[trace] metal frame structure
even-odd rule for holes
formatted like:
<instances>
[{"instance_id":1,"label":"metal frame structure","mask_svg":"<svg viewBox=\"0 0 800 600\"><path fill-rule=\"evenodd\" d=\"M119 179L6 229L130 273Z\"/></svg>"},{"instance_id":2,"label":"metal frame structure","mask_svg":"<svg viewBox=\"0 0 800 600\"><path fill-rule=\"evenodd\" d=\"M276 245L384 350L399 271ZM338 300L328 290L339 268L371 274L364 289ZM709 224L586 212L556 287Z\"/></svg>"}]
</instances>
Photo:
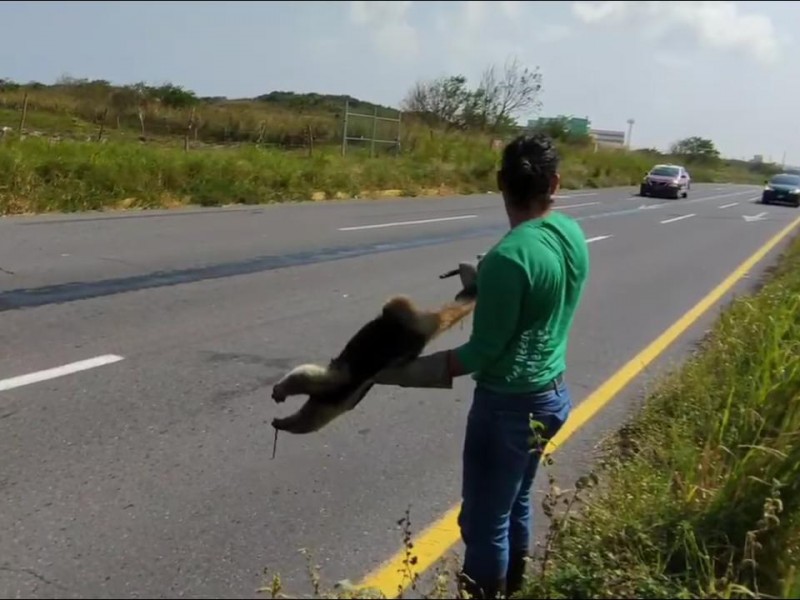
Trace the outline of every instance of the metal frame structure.
<instances>
[{"instance_id":1,"label":"metal frame structure","mask_svg":"<svg viewBox=\"0 0 800 600\"><path fill-rule=\"evenodd\" d=\"M350 111L349 98L345 103L342 140L342 156L346 155L348 141L370 142L370 157L375 157L375 152L376 144L387 144L394 145L398 154L400 150L401 118L402 114L399 110L397 118L378 116L378 107L375 107L372 115L353 112ZM371 138L348 136L348 127L351 117L363 118L372 120L372 134ZM397 137L392 140L377 139L377 125L379 121L390 122L397 123Z\"/></svg>"}]
</instances>

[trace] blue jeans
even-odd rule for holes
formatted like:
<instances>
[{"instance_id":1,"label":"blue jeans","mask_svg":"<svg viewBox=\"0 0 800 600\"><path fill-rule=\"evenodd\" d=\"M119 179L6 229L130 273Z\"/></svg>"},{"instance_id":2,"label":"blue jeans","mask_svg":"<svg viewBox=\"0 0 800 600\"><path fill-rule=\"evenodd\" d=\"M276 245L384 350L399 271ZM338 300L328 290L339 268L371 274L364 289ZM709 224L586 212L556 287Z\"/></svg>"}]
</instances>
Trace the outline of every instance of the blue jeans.
<instances>
[{"instance_id":1,"label":"blue jeans","mask_svg":"<svg viewBox=\"0 0 800 600\"><path fill-rule=\"evenodd\" d=\"M506 578L510 555L528 554L532 528L531 489L545 442L557 433L566 421L572 406L567 387L561 382L552 385L545 391L527 394L502 394L477 386L468 418L463 455L462 504L458 520L462 538L466 548L462 573L484 589L490 588ZM537 433L546 440L534 447L532 436L536 435L530 424L531 419L541 422L545 427Z\"/></svg>"}]
</instances>

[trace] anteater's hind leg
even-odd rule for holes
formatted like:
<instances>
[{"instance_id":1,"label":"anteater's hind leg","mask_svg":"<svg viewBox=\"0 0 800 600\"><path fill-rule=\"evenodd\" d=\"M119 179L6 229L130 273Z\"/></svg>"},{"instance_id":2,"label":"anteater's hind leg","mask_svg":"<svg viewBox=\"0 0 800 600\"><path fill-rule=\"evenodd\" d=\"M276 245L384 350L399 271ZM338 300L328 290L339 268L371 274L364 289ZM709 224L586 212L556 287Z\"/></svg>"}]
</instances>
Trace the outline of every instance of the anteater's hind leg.
<instances>
[{"instance_id":1,"label":"anteater's hind leg","mask_svg":"<svg viewBox=\"0 0 800 600\"><path fill-rule=\"evenodd\" d=\"M304 364L294 368L283 377L273 388L272 397L278 403L283 402L288 397L298 395L307 395L311 396L327 392L346 382L345 374L334 368L311 364Z\"/></svg>"},{"instance_id":2,"label":"anteater's hind leg","mask_svg":"<svg viewBox=\"0 0 800 600\"><path fill-rule=\"evenodd\" d=\"M347 397L334 402L329 399L322 401L314 397L309 398L297 412L284 418L274 418L272 424L275 429L295 434L302 434L316 432L345 412L353 409L365 396L373 386L373 382L369 379Z\"/></svg>"}]
</instances>

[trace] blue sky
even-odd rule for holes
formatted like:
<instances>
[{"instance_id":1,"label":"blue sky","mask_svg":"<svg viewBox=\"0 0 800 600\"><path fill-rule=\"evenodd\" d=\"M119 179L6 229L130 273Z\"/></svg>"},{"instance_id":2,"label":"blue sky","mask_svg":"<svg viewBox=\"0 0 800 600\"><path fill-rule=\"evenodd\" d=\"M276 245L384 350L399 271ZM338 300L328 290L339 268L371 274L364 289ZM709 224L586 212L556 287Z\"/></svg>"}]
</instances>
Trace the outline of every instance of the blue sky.
<instances>
[{"instance_id":1,"label":"blue sky","mask_svg":"<svg viewBox=\"0 0 800 600\"><path fill-rule=\"evenodd\" d=\"M169 81L193 89L202 95L251 96L277 89L348 94L397 106L415 80L460 72L475 82L486 64L502 64L511 53L543 72L542 115L571 114L590 117L594 128L625 129L628 117L634 118L633 145L665 147L680 137L699 135L713 139L725 155L748 159L757 153L779 161L785 151L789 164L800 164L797 95L800 90L800 4L789 2L512 2L379 2L16 2L0 2L0 77L51 82L63 74L127 83L142 80L154 83Z\"/></svg>"}]
</instances>

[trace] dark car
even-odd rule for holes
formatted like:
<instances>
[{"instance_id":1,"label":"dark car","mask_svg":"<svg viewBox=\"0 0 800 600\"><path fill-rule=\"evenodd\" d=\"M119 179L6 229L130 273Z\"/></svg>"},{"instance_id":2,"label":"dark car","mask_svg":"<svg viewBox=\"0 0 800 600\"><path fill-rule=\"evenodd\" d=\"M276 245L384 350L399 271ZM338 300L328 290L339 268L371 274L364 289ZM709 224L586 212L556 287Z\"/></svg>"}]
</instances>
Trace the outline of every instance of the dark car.
<instances>
[{"instance_id":1,"label":"dark car","mask_svg":"<svg viewBox=\"0 0 800 600\"><path fill-rule=\"evenodd\" d=\"M770 180L766 181L761 200L763 204L789 204L800 209L800 175L789 173L782 173L773 176Z\"/></svg>"},{"instance_id":2,"label":"dark car","mask_svg":"<svg viewBox=\"0 0 800 600\"><path fill-rule=\"evenodd\" d=\"M686 198L691 185L691 179L685 168L679 165L656 165L647 173L640 185L640 196L664 196L676 199L681 196Z\"/></svg>"}]
</instances>

